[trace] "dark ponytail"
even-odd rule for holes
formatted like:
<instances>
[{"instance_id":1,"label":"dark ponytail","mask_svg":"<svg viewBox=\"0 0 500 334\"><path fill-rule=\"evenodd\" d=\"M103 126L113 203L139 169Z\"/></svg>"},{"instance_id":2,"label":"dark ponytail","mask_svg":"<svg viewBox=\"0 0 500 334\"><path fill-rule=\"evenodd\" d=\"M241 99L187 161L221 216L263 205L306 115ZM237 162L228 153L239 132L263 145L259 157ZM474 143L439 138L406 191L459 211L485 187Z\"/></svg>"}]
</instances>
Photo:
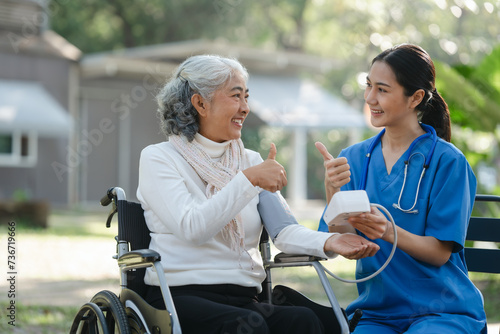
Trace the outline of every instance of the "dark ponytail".
<instances>
[{"instance_id":1,"label":"dark ponytail","mask_svg":"<svg viewBox=\"0 0 500 334\"><path fill-rule=\"evenodd\" d=\"M449 111L447 104L435 88L434 91L429 94L431 96L426 100L422 101L422 102L417 108L419 111L419 120L423 123L431 126L435 129L438 136L448 142L452 141L451 140L451 123Z\"/></svg>"},{"instance_id":2,"label":"dark ponytail","mask_svg":"<svg viewBox=\"0 0 500 334\"><path fill-rule=\"evenodd\" d=\"M431 126L436 130L438 136L449 142L451 139L451 129L450 116L447 104L435 88L435 68L432 60L426 51L416 45L406 44L402 44L386 50L373 59L372 64L377 61L383 61L391 67L399 84L403 87L406 96L412 96L417 90L422 89L425 93L423 100L416 108L418 113L418 117L421 122Z\"/></svg>"}]
</instances>

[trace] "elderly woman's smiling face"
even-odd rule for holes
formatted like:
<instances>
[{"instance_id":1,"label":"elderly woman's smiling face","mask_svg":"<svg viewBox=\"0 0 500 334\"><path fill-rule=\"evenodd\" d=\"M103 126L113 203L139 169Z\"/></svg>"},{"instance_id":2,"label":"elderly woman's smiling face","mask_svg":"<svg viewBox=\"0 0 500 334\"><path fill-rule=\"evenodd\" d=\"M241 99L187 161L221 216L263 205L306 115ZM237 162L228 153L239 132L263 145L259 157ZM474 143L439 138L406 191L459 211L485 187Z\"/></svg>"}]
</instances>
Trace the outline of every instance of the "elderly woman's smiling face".
<instances>
[{"instance_id":1,"label":"elderly woman's smiling face","mask_svg":"<svg viewBox=\"0 0 500 334\"><path fill-rule=\"evenodd\" d=\"M247 101L248 97L248 91L245 80L242 74L233 71L232 77L219 89L214 94L210 101L206 100L198 94L194 94L190 101L197 110L199 115L199 133L210 140L217 142L222 142L241 138L241 130L245 119L249 112L249 109Z\"/></svg>"}]
</instances>

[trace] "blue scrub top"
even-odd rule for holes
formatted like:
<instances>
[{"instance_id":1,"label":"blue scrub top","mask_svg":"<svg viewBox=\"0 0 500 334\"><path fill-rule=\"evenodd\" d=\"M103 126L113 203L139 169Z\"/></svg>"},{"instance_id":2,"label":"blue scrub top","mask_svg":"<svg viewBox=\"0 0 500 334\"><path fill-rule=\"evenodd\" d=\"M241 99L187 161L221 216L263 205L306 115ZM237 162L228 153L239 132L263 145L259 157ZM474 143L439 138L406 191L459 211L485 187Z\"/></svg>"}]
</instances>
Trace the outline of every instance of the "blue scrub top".
<instances>
[{"instance_id":1,"label":"blue scrub top","mask_svg":"<svg viewBox=\"0 0 500 334\"><path fill-rule=\"evenodd\" d=\"M421 184L417 203L415 207L419 213L405 213L393 207L398 201L404 178L404 153L388 175L382 153L380 141L374 148L368 170L366 190L371 203L377 203L388 209L398 226L414 234L425 236L432 236L440 240L454 242L455 246L448 262L439 268L415 259L398 248L390 264L379 275L372 279L357 285L359 297L349 305L346 311L350 315L358 308L363 309L364 317L371 317L379 319L407 319L433 313L449 313L467 315L481 322L486 320L482 295L469 279L463 249L468 223L474 202L476 187L476 179L471 168L463 154L456 147L439 138L434 154ZM432 138L428 137L418 142L412 150L405 188L400 202L402 208L409 209L413 205L419 178L425 160L432 144ZM364 160L372 138L342 150L340 156L346 157L350 166L351 180L342 190L356 190L362 174ZM363 278L378 270L387 259L392 248L390 243L377 239L380 249L375 256L358 260L356 270L356 278ZM327 223L321 218L319 230L328 231Z\"/></svg>"}]
</instances>

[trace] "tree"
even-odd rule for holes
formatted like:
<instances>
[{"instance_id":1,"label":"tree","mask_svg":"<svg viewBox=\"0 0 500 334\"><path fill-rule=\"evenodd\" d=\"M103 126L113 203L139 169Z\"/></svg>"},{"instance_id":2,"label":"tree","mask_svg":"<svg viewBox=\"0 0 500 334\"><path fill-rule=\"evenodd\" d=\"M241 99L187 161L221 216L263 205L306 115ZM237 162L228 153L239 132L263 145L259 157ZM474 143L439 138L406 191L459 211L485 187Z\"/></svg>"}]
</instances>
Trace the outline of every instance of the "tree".
<instances>
[{"instance_id":1,"label":"tree","mask_svg":"<svg viewBox=\"0 0 500 334\"><path fill-rule=\"evenodd\" d=\"M248 46L305 52L337 60L346 65L316 78L334 94L357 106L363 103L363 87L370 60L382 50L400 43L415 43L427 50L435 62L438 73L437 87L449 105L453 122L456 127L476 131L494 131L500 121L500 50L494 49L500 35L499 15L500 3L486 0L449 1L437 0L404 1L396 0L256 0L252 1L234 0L137 0L132 2L124 0L52 0L50 7L52 28L86 53L119 49L137 46L203 38L210 39L224 38L230 42ZM474 162L485 158L484 154L473 157L474 148L457 136L456 143Z\"/></svg>"},{"instance_id":2,"label":"tree","mask_svg":"<svg viewBox=\"0 0 500 334\"><path fill-rule=\"evenodd\" d=\"M496 171L497 184L500 177L498 168L500 160L499 148L500 132L500 46L498 46L476 66L469 66L459 65L452 67L442 64L437 67L441 78L437 85L448 103L455 128L453 140L454 144L462 150L475 170L479 180L478 192L500 193L500 188L498 184L494 190L490 181L486 182L481 179L482 170Z\"/></svg>"},{"instance_id":3,"label":"tree","mask_svg":"<svg viewBox=\"0 0 500 334\"><path fill-rule=\"evenodd\" d=\"M227 34L242 20L245 10L246 2L239 0L222 0L208 1L186 0L139 0L135 1L115 0L84 0L80 1L58 0L53 0L49 8L51 15L51 28L81 49L84 53L104 51L177 41L203 38L214 39Z\"/></svg>"},{"instance_id":4,"label":"tree","mask_svg":"<svg viewBox=\"0 0 500 334\"><path fill-rule=\"evenodd\" d=\"M451 63L475 63L492 50L500 31L498 23L498 4L483 0L456 1L452 4L442 0L423 0L417 1L381 0L256 0L252 1L230 0L203 1L197 0L139 0L132 2L124 0L52 0L50 7L52 28L85 52L104 51L120 48L202 38L214 39L220 37L240 44L283 49L292 49L348 61L354 66L353 60L364 64L382 49L398 43L409 42L420 44L435 58Z\"/></svg>"}]
</instances>

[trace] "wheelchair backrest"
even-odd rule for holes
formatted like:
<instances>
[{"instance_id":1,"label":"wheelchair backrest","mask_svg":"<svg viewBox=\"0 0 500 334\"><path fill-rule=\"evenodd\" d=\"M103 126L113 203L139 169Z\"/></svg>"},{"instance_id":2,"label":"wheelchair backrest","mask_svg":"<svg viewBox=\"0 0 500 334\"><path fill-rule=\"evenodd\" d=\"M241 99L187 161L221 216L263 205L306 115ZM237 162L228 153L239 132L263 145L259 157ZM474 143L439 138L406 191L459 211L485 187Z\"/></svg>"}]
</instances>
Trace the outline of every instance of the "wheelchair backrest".
<instances>
[{"instance_id":1,"label":"wheelchair backrest","mask_svg":"<svg viewBox=\"0 0 500 334\"><path fill-rule=\"evenodd\" d=\"M151 239L150 232L146 224L142 207L139 203L123 200L118 200L117 206L118 220L118 240L123 240L128 242L131 250L148 249ZM146 285L144 282L144 278L146 267L127 272L127 287L136 292L141 296L145 296L146 292Z\"/></svg>"},{"instance_id":2,"label":"wheelchair backrest","mask_svg":"<svg viewBox=\"0 0 500 334\"><path fill-rule=\"evenodd\" d=\"M128 243L129 250L148 249L151 239L150 232L145 221L143 209L139 203L126 200L126 196L124 190L119 187L114 187L109 189L104 197L100 201L101 205L106 206L112 203L112 208L107 219L106 225L109 229L114 214L118 213L117 217L118 223L118 233L117 240L118 244L125 242ZM127 287L144 297L146 290L146 286L144 282L145 268L126 271L127 279Z\"/></svg>"},{"instance_id":3,"label":"wheelchair backrest","mask_svg":"<svg viewBox=\"0 0 500 334\"><path fill-rule=\"evenodd\" d=\"M144 211L139 203L123 200L118 200L117 206L118 216L118 236L119 240L124 240L130 243L130 250L145 249L149 248L151 238L149 229L148 228L144 216Z\"/></svg>"}]
</instances>

